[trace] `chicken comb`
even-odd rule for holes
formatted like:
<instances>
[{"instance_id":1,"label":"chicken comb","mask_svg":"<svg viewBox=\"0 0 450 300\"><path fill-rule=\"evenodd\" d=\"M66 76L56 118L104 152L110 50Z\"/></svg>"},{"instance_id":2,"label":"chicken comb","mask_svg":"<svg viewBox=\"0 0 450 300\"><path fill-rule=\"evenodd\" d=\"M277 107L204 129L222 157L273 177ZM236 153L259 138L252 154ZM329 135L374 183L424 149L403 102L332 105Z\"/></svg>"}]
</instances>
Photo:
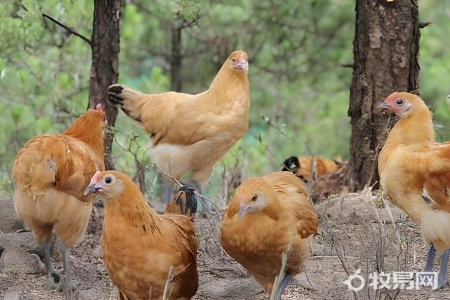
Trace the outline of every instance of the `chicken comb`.
<instances>
[{"instance_id":1,"label":"chicken comb","mask_svg":"<svg viewBox=\"0 0 450 300\"><path fill-rule=\"evenodd\" d=\"M385 98L384 102L390 102L399 97L400 96L398 92L393 92L393 93L389 95L389 96Z\"/></svg>"},{"instance_id":2,"label":"chicken comb","mask_svg":"<svg viewBox=\"0 0 450 300\"><path fill-rule=\"evenodd\" d=\"M95 107L96 110L104 111L104 109L101 103L98 103Z\"/></svg>"},{"instance_id":3,"label":"chicken comb","mask_svg":"<svg viewBox=\"0 0 450 300\"><path fill-rule=\"evenodd\" d=\"M90 182L90 184L94 184L98 182L99 182L100 178L100 174L103 172L100 171L96 171L92 178Z\"/></svg>"}]
</instances>

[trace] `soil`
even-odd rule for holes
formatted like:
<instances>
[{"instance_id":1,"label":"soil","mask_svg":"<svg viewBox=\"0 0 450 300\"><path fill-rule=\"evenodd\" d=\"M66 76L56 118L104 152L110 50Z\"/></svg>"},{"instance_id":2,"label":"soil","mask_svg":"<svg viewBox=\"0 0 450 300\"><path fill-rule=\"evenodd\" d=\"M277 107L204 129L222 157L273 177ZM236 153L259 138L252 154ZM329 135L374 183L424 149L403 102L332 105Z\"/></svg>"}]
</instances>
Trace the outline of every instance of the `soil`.
<instances>
[{"instance_id":1,"label":"soil","mask_svg":"<svg viewBox=\"0 0 450 300\"><path fill-rule=\"evenodd\" d=\"M311 240L311 256L307 264L306 272L295 277L287 287L283 295L284 300L295 299L450 299L450 288L447 283L442 289L434 291L429 287L420 286L416 290L406 286L399 288L376 288L367 284L356 292L350 291L344 282L358 270L364 281L369 283L375 274L401 272L420 272L425 266L427 247L422 240L419 229L400 211L383 200L379 194L368 191L357 194L348 194L337 197L330 196L325 200L315 206L320 218L320 233ZM31 253L42 255L41 251L34 241L31 232L22 229L21 223L11 218L12 199L1 197L0 228L0 250L2 254L0 261L0 299L10 300L47 299L92 299L101 300L116 299L116 293L103 265L99 243L101 233L102 207L97 207L97 218L92 218L90 226L83 240L72 249L73 276L79 287L70 295L64 295L55 289L46 275L40 271L39 265ZM219 214L209 217L198 215L195 221L197 233L199 238L198 265L200 284L194 300L212 299L251 300L269 299L262 289L246 271L223 251L218 240L220 218ZM58 268L62 269L62 262L55 243L53 258ZM361 282L355 279L351 283L358 288ZM161 205L155 204L157 211L161 211ZM439 269L439 258L435 266Z\"/></svg>"}]
</instances>

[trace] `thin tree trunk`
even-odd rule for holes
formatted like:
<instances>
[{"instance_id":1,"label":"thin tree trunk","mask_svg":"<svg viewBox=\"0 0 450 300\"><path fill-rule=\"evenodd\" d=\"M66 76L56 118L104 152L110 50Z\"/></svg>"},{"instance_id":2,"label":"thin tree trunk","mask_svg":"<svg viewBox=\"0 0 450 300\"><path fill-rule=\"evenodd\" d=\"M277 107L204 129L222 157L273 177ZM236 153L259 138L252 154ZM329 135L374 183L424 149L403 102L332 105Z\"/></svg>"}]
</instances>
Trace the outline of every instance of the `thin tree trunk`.
<instances>
[{"instance_id":1,"label":"thin tree trunk","mask_svg":"<svg viewBox=\"0 0 450 300\"><path fill-rule=\"evenodd\" d=\"M120 36L119 24L120 16L121 0L94 0L94 14L92 44L92 62L90 78L90 84L89 99L90 107L95 107L96 104L101 103L104 107L109 125L114 126L118 112L117 108L108 102L108 87L112 84L117 83L118 77L118 60ZM106 169L114 169L114 162L111 155L113 136L113 132L105 131L104 141L105 151L105 165Z\"/></svg>"},{"instance_id":2,"label":"thin tree trunk","mask_svg":"<svg viewBox=\"0 0 450 300\"><path fill-rule=\"evenodd\" d=\"M378 154L385 142L388 130L392 127L393 122L389 122L388 116L373 114L374 104L382 100L394 91L418 91L419 62L418 62L420 33L419 28L419 14L417 0L395 0L391 1L369 0L356 0L356 17L354 45L354 57L353 76L350 91L350 103L348 114L351 119L351 134L348 182L350 191L359 191L368 185L372 186L378 182L377 160Z\"/></svg>"},{"instance_id":3,"label":"thin tree trunk","mask_svg":"<svg viewBox=\"0 0 450 300\"><path fill-rule=\"evenodd\" d=\"M181 50L182 45L181 44L181 37L182 27L173 24L171 31L172 37L172 42L170 62L171 66L171 91L181 92L182 87L181 70L182 59Z\"/></svg>"}]
</instances>

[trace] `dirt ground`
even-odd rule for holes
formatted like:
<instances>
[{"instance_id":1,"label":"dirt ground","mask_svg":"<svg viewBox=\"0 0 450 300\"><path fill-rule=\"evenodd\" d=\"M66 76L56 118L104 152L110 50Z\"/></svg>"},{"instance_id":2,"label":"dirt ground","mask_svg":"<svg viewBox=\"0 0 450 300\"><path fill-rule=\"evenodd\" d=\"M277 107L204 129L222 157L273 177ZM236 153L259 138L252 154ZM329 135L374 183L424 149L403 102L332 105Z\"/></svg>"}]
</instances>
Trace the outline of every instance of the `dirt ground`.
<instances>
[{"instance_id":1,"label":"dirt ground","mask_svg":"<svg viewBox=\"0 0 450 300\"><path fill-rule=\"evenodd\" d=\"M442 290L432 291L430 287L403 286L402 288L374 288L375 284L362 286L361 281L353 280L351 285L362 288L356 292L350 291L344 282L358 271L366 283L376 283L373 276L382 272L392 274L419 272L424 268L427 248L424 244L417 227L404 214L384 201L381 196L368 193L348 194L338 197L331 197L315 207L320 217L320 232L311 241L311 256L307 264L306 272L295 277L285 290L283 299L328 299L332 300L351 299L450 299L450 287L448 283ZM101 222L91 226L81 243L72 249L73 274L79 286L73 295L65 296L52 288L46 275L36 271L36 261L29 253L40 253L32 238L31 233L19 229L17 222L12 219L11 199L3 199L0 229L0 251L4 251L0 260L0 299L11 300L58 299L92 299L101 300L116 299L116 293L103 265L99 243L101 232ZM245 271L241 266L225 254L218 241L220 219L219 215L206 218L199 215L195 222L199 239L198 266L200 277L199 289L193 299L198 300L209 299L252 300L269 299L260 286ZM53 257L58 267L62 267L61 258L55 248ZM102 219L102 208L97 208L98 218ZM439 269L439 259L435 267Z\"/></svg>"}]
</instances>

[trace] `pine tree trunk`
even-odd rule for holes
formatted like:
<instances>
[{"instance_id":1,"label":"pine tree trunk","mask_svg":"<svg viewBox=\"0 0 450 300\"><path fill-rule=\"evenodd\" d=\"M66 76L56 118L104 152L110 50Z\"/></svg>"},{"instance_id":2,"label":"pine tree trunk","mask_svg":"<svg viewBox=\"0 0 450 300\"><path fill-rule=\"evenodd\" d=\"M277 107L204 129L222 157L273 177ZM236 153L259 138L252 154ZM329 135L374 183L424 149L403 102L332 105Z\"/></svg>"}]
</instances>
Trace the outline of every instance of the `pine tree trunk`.
<instances>
[{"instance_id":1,"label":"pine tree trunk","mask_svg":"<svg viewBox=\"0 0 450 300\"><path fill-rule=\"evenodd\" d=\"M94 13L92 43L92 62L90 78L89 102L91 108L100 102L103 106L107 115L108 125L114 126L118 112L117 108L108 102L108 87L112 84L117 83L118 77L118 60L120 36L120 32L119 27L121 0L95 0L94 5ZM114 169L114 162L111 155L113 137L113 133L106 130L104 136L105 158L105 165L106 169Z\"/></svg>"},{"instance_id":2,"label":"pine tree trunk","mask_svg":"<svg viewBox=\"0 0 450 300\"><path fill-rule=\"evenodd\" d=\"M182 60L181 47L182 47L181 40L182 27L173 25L171 30L172 36L172 42L170 62L171 68L171 91L181 92L182 88L181 69Z\"/></svg>"},{"instance_id":3,"label":"pine tree trunk","mask_svg":"<svg viewBox=\"0 0 450 300\"><path fill-rule=\"evenodd\" d=\"M418 61L420 32L419 27L419 14L417 0L356 0L356 17L354 45L354 55L353 76L350 91L350 103L348 114L351 119L351 134L348 182L350 191L358 191L369 185L376 185L378 178L377 162L378 154L387 138L387 132L392 126L394 122L389 122L389 116L385 115L373 114L374 105L395 91L418 91L418 85L419 65Z\"/></svg>"}]
</instances>

